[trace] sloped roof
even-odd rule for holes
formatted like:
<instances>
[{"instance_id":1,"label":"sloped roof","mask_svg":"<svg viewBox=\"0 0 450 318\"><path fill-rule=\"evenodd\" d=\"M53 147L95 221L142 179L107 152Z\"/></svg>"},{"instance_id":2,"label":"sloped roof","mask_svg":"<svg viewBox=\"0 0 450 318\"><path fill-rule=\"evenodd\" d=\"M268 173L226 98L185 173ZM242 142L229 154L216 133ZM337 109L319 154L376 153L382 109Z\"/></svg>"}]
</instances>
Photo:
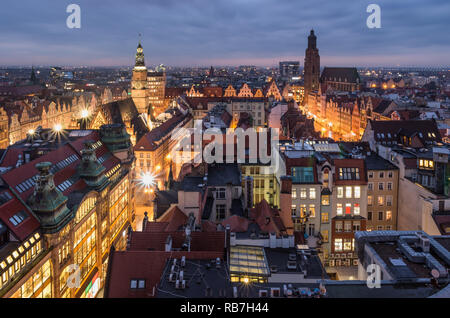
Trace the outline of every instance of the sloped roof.
<instances>
[{"instance_id":1,"label":"sloped roof","mask_svg":"<svg viewBox=\"0 0 450 318\"><path fill-rule=\"evenodd\" d=\"M273 233L280 235L281 233L287 231L280 216L278 210L271 208L268 203L265 199L264 199L257 204L251 209L250 213L251 217L259 227L262 232Z\"/></svg>"},{"instance_id":2,"label":"sloped roof","mask_svg":"<svg viewBox=\"0 0 450 318\"><path fill-rule=\"evenodd\" d=\"M322 81L320 82L329 81L336 81L352 83L358 83L360 82L360 78L357 69L353 67L325 67L322 72L320 80Z\"/></svg>"},{"instance_id":3,"label":"sloped roof","mask_svg":"<svg viewBox=\"0 0 450 318\"><path fill-rule=\"evenodd\" d=\"M246 232L250 223L250 221L246 218L236 215L232 215L226 219L221 222L221 223L225 228L228 224L230 227L231 232Z\"/></svg>"},{"instance_id":4,"label":"sloped roof","mask_svg":"<svg viewBox=\"0 0 450 318\"><path fill-rule=\"evenodd\" d=\"M398 135L401 134L407 136L411 136L415 133L419 134L421 139L426 142L441 142L442 140L436 122L433 120L405 120L401 121L370 121L371 127L374 132L374 136L376 141L398 141Z\"/></svg>"},{"instance_id":5,"label":"sloped roof","mask_svg":"<svg viewBox=\"0 0 450 318\"><path fill-rule=\"evenodd\" d=\"M175 231L179 230L182 226L186 224L188 218L177 206L173 206L163 214L157 221L158 222L164 222L168 224L164 230L167 231Z\"/></svg>"}]
</instances>

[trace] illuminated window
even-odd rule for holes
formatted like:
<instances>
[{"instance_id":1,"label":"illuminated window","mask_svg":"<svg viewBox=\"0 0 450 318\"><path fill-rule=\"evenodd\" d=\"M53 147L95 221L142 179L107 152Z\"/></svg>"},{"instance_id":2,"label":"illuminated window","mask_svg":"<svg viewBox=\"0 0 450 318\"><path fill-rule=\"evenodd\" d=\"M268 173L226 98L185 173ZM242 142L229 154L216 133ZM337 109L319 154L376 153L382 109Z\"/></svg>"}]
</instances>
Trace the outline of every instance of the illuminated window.
<instances>
[{"instance_id":1,"label":"illuminated window","mask_svg":"<svg viewBox=\"0 0 450 318\"><path fill-rule=\"evenodd\" d=\"M296 189L292 189L292 199L296 199L297 197L297 190Z\"/></svg>"},{"instance_id":2,"label":"illuminated window","mask_svg":"<svg viewBox=\"0 0 450 318\"><path fill-rule=\"evenodd\" d=\"M351 251L352 249L352 240L350 239L345 239L344 242L344 251Z\"/></svg>"},{"instance_id":3,"label":"illuminated window","mask_svg":"<svg viewBox=\"0 0 450 318\"><path fill-rule=\"evenodd\" d=\"M353 211L354 215L360 215L360 205L357 203L354 204L354 209Z\"/></svg>"},{"instance_id":4,"label":"illuminated window","mask_svg":"<svg viewBox=\"0 0 450 318\"><path fill-rule=\"evenodd\" d=\"M334 245L334 250L338 252L343 250L342 249L343 245L342 240L341 238L337 238L336 240L335 238Z\"/></svg>"},{"instance_id":5,"label":"illuminated window","mask_svg":"<svg viewBox=\"0 0 450 318\"><path fill-rule=\"evenodd\" d=\"M368 205L372 205L373 203L373 197L372 196L368 196L367 199L367 201Z\"/></svg>"},{"instance_id":6,"label":"illuminated window","mask_svg":"<svg viewBox=\"0 0 450 318\"><path fill-rule=\"evenodd\" d=\"M324 242L328 242L329 238L329 234L328 230L323 230L321 231L322 237L322 241Z\"/></svg>"},{"instance_id":7,"label":"illuminated window","mask_svg":"<svg viewBox=\"0 0 450 318\"><path fill-rule=\"evenodd\" d=\"M310 199L315 199L316 197L316 189L314 188L310 188Z\"/></svg>"},{"instance_id":8,"label":"illuminated window","mask_svg":"<svg viewBox=\"0 0 450 318\"><path fill-rule=\"evenodd\" d=\"M305 217L306 213L306 206L305 204L301 204L300 207L300 215L301 217Z\"/></svg>"},{"instance_id":9,"label":"illuminated window","mask_svg":"<svg viewBox=\"0 0 450 318\"><path fill-rule=\"evenodd\" d=\"M351 213L351 203L346 203L345 208L345 213L346 215L350 215Z\"/></svg>"},{"instance_id":10,"label":"illuminated window","mask_svg":"<svg viewBox=\"0 0 450 318\"><path fill-rule=\"evenodd\" d=\"M325 206L328 206L330 203L330 199L329 195L323 195L322 198L321 204Z\"/></svg>"},{"instance_id":11,"label":"illuminated window","mask_svg":"<svg viewBox=\"0 0 450 318\"><path fill-rule=\"evenodd\" d=\"M307 193L306 188L301 188L300 191L300 198L302 199L306 199L307 195Z\"/></svg>"},{"instance_id":12,"label":"illuminated window","mask_svg":"<svg viewBox=\"0 0 450 318\"><path fill-rule=\"evenodd\" d=\"M337 206L336 211L337 215L342 215L343 213L343 208L341 203L337 203Z\"/></svg>"},{"instance_id":13,"label":"illuminated window","mask_svg":"<svg viewBox=\"0 0 450 318\"><path fill-rule=\"evenodd\" d=\"M328 223L329 221L329 214L325 212L322 212L322 223Z\"/></svg>"},{"instance_id":14,"label":"illuminated window","mask_svg":"<svg viewBox=\"0 0 450 318\"><path fill-rule=\"evenodd\" d=\"M386 221L391 221L392 219L392 211L386 211Z\"/></svg>"},{"instance_id":15,"label":"illuminated window","mask_svg":"<svg viewBox=\"0 0 450 318\"><path fill-rule=\"evenodd\" d=\"M346 190L345 193L346 198L351 198L352 196L352 187L348 186L347 186L345 190Z\"/></svg>"},{"instance_id":16,"label":"illuminated window","mask_svg":"<svg viewBox=\"0 0 450 318\"><path fill-rule=\"evenodd\" d=\"M354 189L354 197L356 198L360 198L361 192L361 188L359 186L355 186Z\"/></svg>"},{"instance_id":17,"label":"illuminated window","mask_svg":"<svg viewBox=\"0 0 450 318\"><path fill-rule=\"evenodd\" d=\"M310 204L309 207L310 218L311 217L315 217L315 206L314 204Z\"/></svg>"},{"instance_id":18,"label":"illuminated window","mask_svg":"<svg viewBox=\"0 0 450 318\"><path fill-rule=\"evenodd\" d=\"M378 196L378 205L382 206L383 204L384 206L384 197L382 196Z\"/></svg>"},{"instance_id":19,"label":"illuminated window","mask_svg":"<svg viewBox=\"0 0 450 318\"><path fill-rule=\"evenodd\" d=\"M338 187L337 190L337 198L343 198L343 187Z\"/></svg>"},{"instance_id":20,"label":"illuminated window","mask_svg":"<svg viewBox=\"0 0 450 318\"><path fill-rule=\"evenodd\" d=\"M294 205L292 205L291 208L291 214L293 217L297 216L296 210L296 206Z\"/></svg>"}]
</instances>

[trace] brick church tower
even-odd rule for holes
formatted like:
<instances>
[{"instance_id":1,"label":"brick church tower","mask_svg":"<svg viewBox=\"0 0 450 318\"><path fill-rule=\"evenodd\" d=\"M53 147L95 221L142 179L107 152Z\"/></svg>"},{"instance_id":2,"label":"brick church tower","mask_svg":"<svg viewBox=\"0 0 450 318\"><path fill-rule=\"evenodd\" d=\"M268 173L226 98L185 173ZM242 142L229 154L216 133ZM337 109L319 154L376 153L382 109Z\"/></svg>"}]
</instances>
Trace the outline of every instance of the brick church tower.
<instances>
[{"instance_id":1,"label":"brick church tower","mask_svg":"<svg viewBox=\"0 0 450 318\"><path fill-rule=\"evenodd\" d=\"M320 65L320 58L318 50L316 44L317 39L314 33L314 30L311 30L310 34L308 37L308 46L305 53L304 70L304 94L303 105L308 100L308 94L312 91L319 89Z\"/></svg>"}]
</instances>

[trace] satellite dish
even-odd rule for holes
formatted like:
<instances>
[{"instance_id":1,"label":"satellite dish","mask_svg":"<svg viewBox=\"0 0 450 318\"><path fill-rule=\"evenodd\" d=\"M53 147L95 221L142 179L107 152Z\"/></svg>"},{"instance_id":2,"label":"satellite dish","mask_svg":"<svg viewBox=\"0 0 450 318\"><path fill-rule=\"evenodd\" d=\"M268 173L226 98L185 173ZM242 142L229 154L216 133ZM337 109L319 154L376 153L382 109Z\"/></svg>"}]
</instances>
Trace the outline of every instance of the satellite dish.
<instances>
[{"instance_id":1,"label":"satellite dish","mask_svg":"<svg viewBox=\"0 0 450 318\"><path fill-rule=\"evenodd\" d=\"M440 274L438 270L436 269L432 269L431 274L433 277L434 278L436 279L440 277Z\"/></svg>"}]
</instances>

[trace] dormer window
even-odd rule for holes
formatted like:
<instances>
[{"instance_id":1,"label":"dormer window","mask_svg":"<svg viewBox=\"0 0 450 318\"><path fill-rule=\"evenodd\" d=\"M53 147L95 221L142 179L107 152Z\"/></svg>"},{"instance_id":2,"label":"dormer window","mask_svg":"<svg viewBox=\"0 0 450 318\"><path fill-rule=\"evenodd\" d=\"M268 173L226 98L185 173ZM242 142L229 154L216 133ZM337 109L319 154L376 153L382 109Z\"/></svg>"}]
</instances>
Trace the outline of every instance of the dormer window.
<instances>
[{"instance_id":1,"label":"dormer window","mask_svg":"<svg viewBox=\"0 0 450 318\"><path fill-rule=\"evenodd\" d=\"M145 287L145 280L143 279L132 279L130 282L130 288L133 289L144 289Z\"/></svg>"}]
</instances>

